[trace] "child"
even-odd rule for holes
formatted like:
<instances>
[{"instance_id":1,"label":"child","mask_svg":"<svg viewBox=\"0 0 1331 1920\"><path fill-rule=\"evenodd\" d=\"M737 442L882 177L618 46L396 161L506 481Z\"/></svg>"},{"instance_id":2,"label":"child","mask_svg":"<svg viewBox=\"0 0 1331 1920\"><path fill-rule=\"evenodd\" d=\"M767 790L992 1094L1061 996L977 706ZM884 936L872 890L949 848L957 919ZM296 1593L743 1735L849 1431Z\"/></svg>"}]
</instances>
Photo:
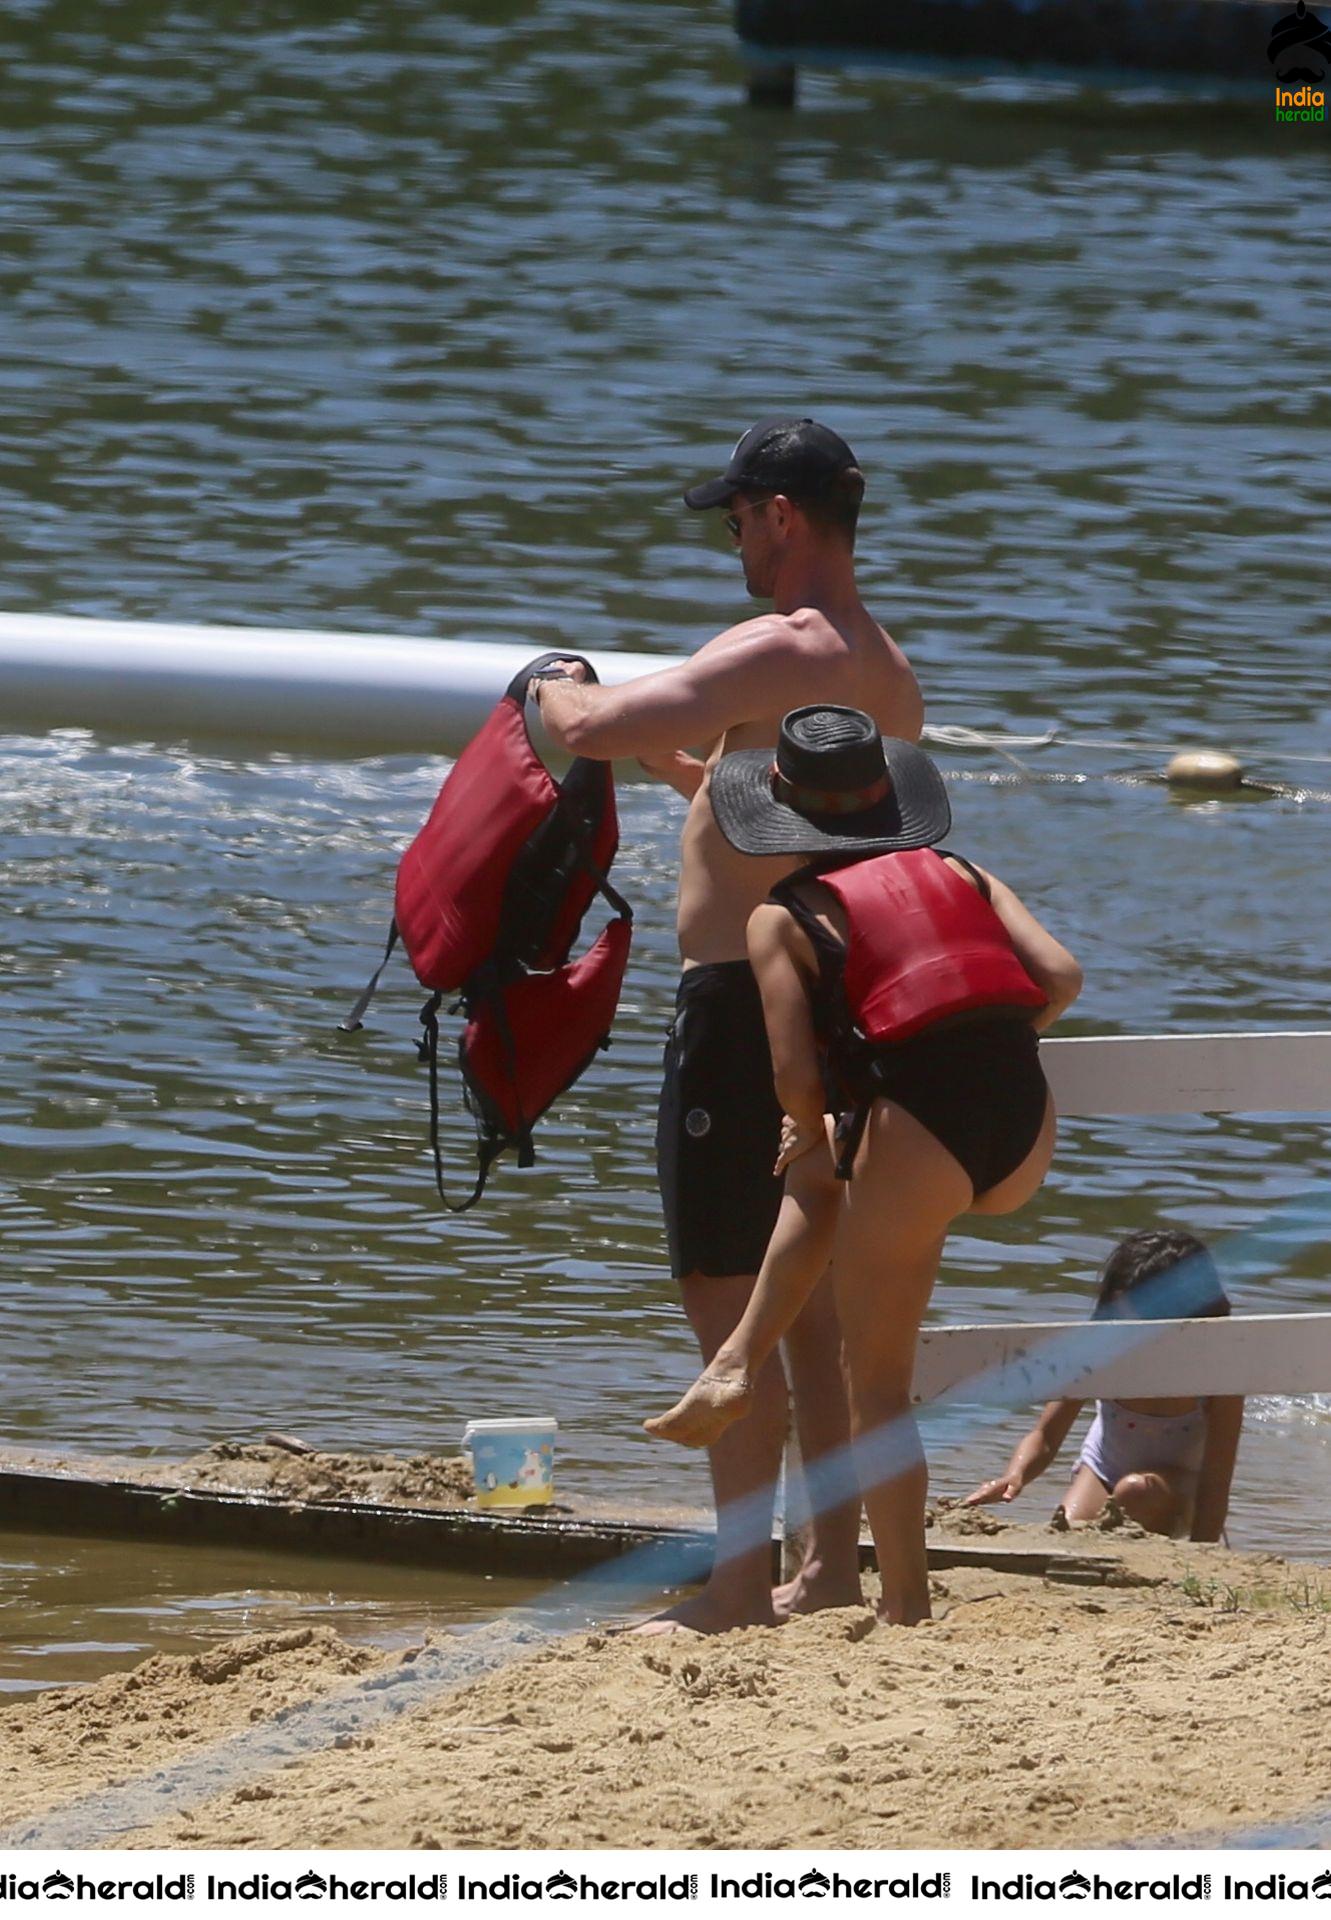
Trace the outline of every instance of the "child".
<instances>
[{"instance_id":1,"label":"child","mask_svg":"<svg viewBox=\"0 0 1331 1920\"><path fill-rule=\"evenodd\" d=\"M1071 1523L1097 1518L1112 1497L1125 1514L1151 1532L1213 1542L1222 1538L1244 1409L1241 1396L1219 1396L1202 1399L1099 1400L1061 1509ZM1093 1316L1096 1320L1225 1317L1231 1308L1210 1255L1194 1236L1179 1231L1143 1230L1124 1238L1105 1264ZM1052 1463L1084 1403L1075 1399L1048 1402L1033 1430L1016 1446L1005 1474L976 1488L963 1505L1012 1500Z\"/></svg>"},{"instance_id":2,"label":"child","mask_svg":"<svg viewBox=\"0 0 1331 1920\"><path fill-rule=\"evenodd\" d=\"M776 1171L787 1176L778 1220L746 1311L729 1338L678 1406L644 1425L655 1436L707 1446L751 1403L752 1381L831 1262L846 1356L853 1436L883 1586L882 1617L909 1625L929 1615L923 1520L927 1475L909 1402L916 1340L950 1224L962 1212L1009 1213L1038 1190L1052 1155L1055 1121L1035 1038L1075 996L1082 978L1076 963L1001 883L956 856L933 851L951 826L946 789L930 758L910 743L881 738L870 716L851 708L811 706L784 717L774 766L770 749L730 753L713 766L710 793L715 821L739 852L817 859L779 884L748 921L748 947L763 1005L778 1098L787 1117Z\"/></svg>"}]
</instances>

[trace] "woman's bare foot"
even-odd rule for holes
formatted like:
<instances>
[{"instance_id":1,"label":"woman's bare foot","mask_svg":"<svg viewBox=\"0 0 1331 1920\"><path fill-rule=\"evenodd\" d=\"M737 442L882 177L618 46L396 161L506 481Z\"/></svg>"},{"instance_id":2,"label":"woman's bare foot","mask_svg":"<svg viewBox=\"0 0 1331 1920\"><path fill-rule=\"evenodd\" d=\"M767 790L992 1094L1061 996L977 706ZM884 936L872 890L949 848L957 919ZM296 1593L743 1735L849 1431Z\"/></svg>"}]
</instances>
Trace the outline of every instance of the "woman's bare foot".
<instances>
[{"instance_id":1,"label":"woman's bare foot","mask_svg":"<svg viewBox=\"0 0 1331 1920\"><path fill-rule=\"evenodd\" d=\"M643 1421L644 1429L653 1436L691 1447L711 1446L730 1424L748 1412L753 1395L753 1386L747 1372L715 1372L710 1368L702 1372L678 1403L664 1414Z\"/></svg>"},{"instance_id":2,"label":"woman's bare foot","mask_svg":"<svg viewBox=\"0 0 1331 1920\"><path fill-rule=\"evenodd\" d=\"M773 1610L778 1620L783 1621L797 1614L809 1614L823 1609L864 1605L863 1593L858 1579L833 1580L823 1569L820 1561L807 1562L789 1582L775 1588L772 1593Z\"/></svg>"}]
</instances>

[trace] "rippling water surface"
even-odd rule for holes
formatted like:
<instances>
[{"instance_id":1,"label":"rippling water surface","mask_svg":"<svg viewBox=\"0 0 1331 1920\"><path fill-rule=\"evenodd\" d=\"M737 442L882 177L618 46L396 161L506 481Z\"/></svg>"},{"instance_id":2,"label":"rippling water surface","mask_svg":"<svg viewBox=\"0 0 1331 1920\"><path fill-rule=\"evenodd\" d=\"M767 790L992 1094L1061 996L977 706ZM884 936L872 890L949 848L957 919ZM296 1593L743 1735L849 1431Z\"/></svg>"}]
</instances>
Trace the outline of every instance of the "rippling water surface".
<instances>
[{"instance_id":1,"label":"rippling water surface","mask_svg":"<svg viewBox=\"0 0 1331 1920\"><path fill-rule=\"evenodd\" d=\"M602 1L302 9L259 31L181 6L100 12L31 0L0 24L0 169L8 201L0 267L0 467L8 608L681 650L745 612L733 558L678 496L761 413L815 410L847 433L871 479L860 552L868 598L913 655L935 720L1146 743L1221 742L1273 777L1331 787L1325 751L1328 387L1317 248L1293 243L1285 211L1325 195L1325 148L1230 102L1183 106L1019 87L811 77L791 118L743 106L724 10ZM172 1453L279 1425L335 1447L448 1447L468 1416L526 1406L559 1414L563 1484L573 1491L703 1498L702 1464L653 1446L635 1424L686 1378L691 1350L665 1269L649 1158L655 1082L672 987L671 894L681 802L643 786L623 794L622 884L639 908L639 939L615 1043L544 1128L540 1164L455 1221L434 1204L404 972L355 1041L334 1031L382 936L395 854L433 796L442 761L262 759L166 743L142 742L1 738L0 1439L30 1445ZM1324 905L1331 808L1312 797L1194 806L1096 777L1079 784L956 784L957 843L1005 874L1085 959L1089 984L1069 1032L1331 1025ZM1215 1240L1241 1310L1326 1308L1328 1139L1321 1119L1072 1122L1049 1187L1022 1218L955 1236L933 1309L939 1320L1076 1316L1094 1268L1119 1233L1164 1218ZM1256 1408L1235 1487L1236 1543L1324 1552L1331 1398ZM1019 1417L953 1411L932 1421L937 1488L956 1492L1003 1456ZM1023 756L1038 770L1099 774L1159 764L1153 745L1070 745ZM988 775L1004 762L950 752L949 771Z\"/></svg>"}]
</instances>

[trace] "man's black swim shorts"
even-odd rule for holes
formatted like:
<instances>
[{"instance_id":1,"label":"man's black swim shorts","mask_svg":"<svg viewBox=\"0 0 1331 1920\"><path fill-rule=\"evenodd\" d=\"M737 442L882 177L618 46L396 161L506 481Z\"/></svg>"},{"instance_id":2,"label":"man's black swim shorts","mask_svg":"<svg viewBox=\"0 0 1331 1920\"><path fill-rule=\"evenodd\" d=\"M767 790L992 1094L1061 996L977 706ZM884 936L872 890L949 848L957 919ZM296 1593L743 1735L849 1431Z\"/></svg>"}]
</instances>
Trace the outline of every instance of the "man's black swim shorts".
<instances>
[{"instance_id":1,"label":"man's black swim shorts","mask_svg":"<svg viewBox=\"0 0 1331 1920\"><path fill-rule=\"evenodd\" d=\"M771 1060L757 984L747 960L696 966L682 974L666 1050L657 1135L657 1162L672 1270L677 1278L696 1272L713 1277L756 1273L777 1217L783 1183L772 1173L779 1146L781 1114L774 1091Z\"/></svg>"}]
</instances>

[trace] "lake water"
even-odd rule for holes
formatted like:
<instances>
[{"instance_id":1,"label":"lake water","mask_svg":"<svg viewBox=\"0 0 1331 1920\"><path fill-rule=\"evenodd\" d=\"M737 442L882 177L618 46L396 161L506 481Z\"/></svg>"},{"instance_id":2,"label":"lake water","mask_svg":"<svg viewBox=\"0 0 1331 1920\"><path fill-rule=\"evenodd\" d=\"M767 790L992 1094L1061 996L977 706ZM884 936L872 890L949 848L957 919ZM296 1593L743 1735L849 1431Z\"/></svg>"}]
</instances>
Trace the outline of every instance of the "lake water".
<instances>
[{"instance_id":1,"label":"lake water","mask_svg":"<svg viewBox=\"0 0 1331 1920\"><path fill-rule=\"evenodd\" d=\"M1150 101L995 83L810 76L791 117L747 108L723 9L585 1L299 8L259 30L187 7L129 9L113 29L65 0L29 0L0 22L5 243L0 253L0 454L7 609L681 651L747 609L728 543L678 499L756 416L810 410L846 432L870 477L860 554L867 599L911 653L935 721L1069 736L1022 759L1085 782L955 785L956 844L1004 874L1084 960L1088 984L1068 1033L1331 1026L1322 880L1331 856L1331 806L1313 797L1190 806L1102 774L1155 767L1175 744L1224 744L1272 779L1327 789L1326 523L1331 412L1320 253L1290 238L1326 190L1325 130L1271 127L1266 103ZM625 791L619 883L638 907L636 950L614 1044L546 1125L533 1172L502 1171L479 1211L450 1220L433 1199L413 1038L418 995L402 970L355 1042L334 1025L377 957L397 853L433 796L443 761L261 758L154 741L148 713L141 743L0 735L0 1317L0 1441L168 1456L280 1426L330 1448L450 1448L468 1417L525 1408L558 1414L565 1491L703 1501L706 1468L636 1430L688 1377L692 1352L663 1259L651 1164L654 1093L674 977L670 900L682 802L644 785ZM1326 1309L1329 1146L1323 1120L1073 1121L1044 1194L1019 1219L955 1235L933 1309L938 1321L1079 1317L1112 1240L1160 1219L1211 1239L1241 1311ZM1331 1399L1257 1407L1235 1482L1234 1544L1325 1553ZM936 1491L957 1493L1002 1462L1021 1416L955 1409L930 1421ZM41 1553L8 1551L16 1644L42 1645ZM943 756L950 773L989 775L1007 763L976 749Z\"/></svg>"}]
</instances>

